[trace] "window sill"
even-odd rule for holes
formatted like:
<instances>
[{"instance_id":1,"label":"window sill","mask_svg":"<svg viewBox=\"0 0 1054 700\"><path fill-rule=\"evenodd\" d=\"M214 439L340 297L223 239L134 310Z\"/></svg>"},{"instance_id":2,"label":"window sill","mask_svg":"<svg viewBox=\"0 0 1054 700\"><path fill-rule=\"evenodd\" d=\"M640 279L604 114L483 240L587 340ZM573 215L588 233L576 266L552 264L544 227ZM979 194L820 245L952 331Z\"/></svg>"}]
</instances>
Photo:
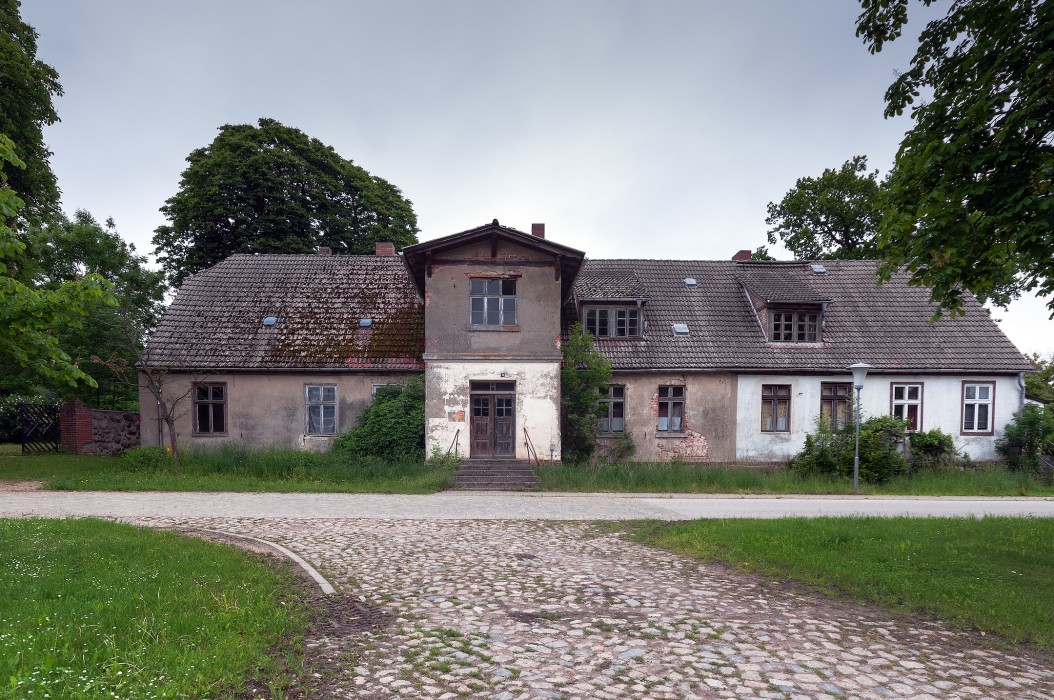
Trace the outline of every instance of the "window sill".
<instances>
[{"instance_id":1,"label":"window sill","mask_svg":"<svg viewBox=\"0 0 1054 700\"><path fill-rule=\"evenodd\" d=\"M205 437L203 438L212 437L228 437L230 433L224 432L221 433L217 432L211 433L192 433L192 437Z\"/></svg>"},{"instance_id":2,"label":"window sill","mask_svg":"<svg viewBox=\"0 0 1054 700\"><path fill-rule=\"evenodd\" d=\"M789 430L775 431L763 431L765 430L760 431L760 435L787 435L792 432L788 429Z\"/></svg>"},{"instance_id":3,"label":"window sill","mask_svg":"<svg viewBox=\"0 0 1054 700\"><path fill-rule=\"evenodd\" d=\"M980 432L982 431L961 431L960 434L961 437L990 437L994 435L994 431Z\"/></svg>"},{"instance_id":4,"label":"window sill","mask_svg":"<svg viewBox=\"0 0 1054 700\"><path fill-rule=\"evenodd\" d=\"M687 435L687 431L655 431L655 438L682 438Z\"/></svg>"},{"instance_id":5,"label":"window sill","mask_svg":"<svg viewBox=\"0 0 1054 700\"><path fill-rule=\"evenodd\" d=\"M781 349L822 349L827 346L823 341L813 342L776 341L768 341L766 345L770 348Z\"/></svg>"},{"instance_id":6,"label":"window sill","mask_svg":"<svg viewBox=\"0 0 1054 700\"><path fill-rule=\"evenodd\" d=\"M491 326L469 325L465 329L472 332L517 332L521 331L521 326L517 325L509 326Z\"/></svg>"}]
</instances>

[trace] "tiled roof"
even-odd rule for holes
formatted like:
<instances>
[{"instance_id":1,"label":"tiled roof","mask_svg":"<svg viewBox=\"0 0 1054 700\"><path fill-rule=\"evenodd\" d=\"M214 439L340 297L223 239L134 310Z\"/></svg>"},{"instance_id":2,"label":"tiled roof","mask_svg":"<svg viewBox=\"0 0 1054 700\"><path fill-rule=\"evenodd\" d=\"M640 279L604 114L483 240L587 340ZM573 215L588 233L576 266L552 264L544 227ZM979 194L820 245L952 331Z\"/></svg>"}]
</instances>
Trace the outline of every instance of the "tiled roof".
<instances>
[{"instance_id":1,"label":"tiled roof","mask_svg":"<svg viewBox=\"0 0 1054 700\"><path fill-rule=\"evenodd\" d=\"M423 308L400 256L236 255L186 280L149 342L147 361L156 366L193 369L230 369L337 368L371 370L421 369L424 331ZM262 320L271 315L278 319L273 327L265 327ZM371 319L370 327L359 326L363 318Z\"/></svg>"},{"instance_id":2,"label":"tiled roof","mask_svg":"<svg viewBox=\"0 0 1054 700\"><path fill-rule=\"evenodd\" d=\"M580 275L574 287L574 293L578 300L631 299L637 299L646 298L646 291L644 286L637 277L630 272L622 275L607 275L599 274L587 276Z\"/></svg>"},{"instance_id":3,"label":"tiled roof","mask_svg":"<svg viewBox=\"0 0 1054 700\"><path fill-rule=\"evenodd\" d=\"M621 259L617 260L587 260L575 284L576 297L595 287L595 280L638 279L647 290L644 311L646 327L643 339L598 339L597 346L609 357L615 369L725 369L789 371L840 371L851 363L863 361L886 370L990 372L1027 370L1030 366L977 301L969 297L962 316L929 323L934 311L927 289L907 285L907 274L899 274L882 286L875 285L875 261L824 261L827 273L816 275L805 262L686 261ZM742 285L746 283L771 292L771 301L827 302L821 344L768 343ZM688 336L675 336L671 329L674 323L686 323L690 330ZM695 277L698 286L685 286L685 277Z\"/></svg>"}]
</instances>

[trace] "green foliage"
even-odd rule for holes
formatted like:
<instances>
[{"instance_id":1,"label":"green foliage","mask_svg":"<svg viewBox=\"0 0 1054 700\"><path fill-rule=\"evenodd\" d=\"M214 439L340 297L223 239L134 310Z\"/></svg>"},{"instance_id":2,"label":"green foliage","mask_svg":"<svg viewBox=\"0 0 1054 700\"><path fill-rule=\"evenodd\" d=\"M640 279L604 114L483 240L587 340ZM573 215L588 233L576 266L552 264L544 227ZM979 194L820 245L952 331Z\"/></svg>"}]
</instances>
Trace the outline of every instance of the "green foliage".
<instances>
[{"instance_id":1,"label":"green foliage","mask_svg":"<svg viewBox=\"0 0 1054 700\"><path fill-rule=\"evenodd\" d=\"M786 518L766 520L731 519L649 524L635 533L637 538L692 557L714 558L765 576L794 579L829 590L834 589L913 614L920 610L969 628L996 632L1016 641L1030 641L1044 648L1054 649L1054 518L925 518L851 517L847 518Z\"/></svg>"},{"instance_id":2,"label":"green foliage","mask_svg":"<svg viewBox=\"0 0 1054 700\"><path fill-rule=\"evenodd\" d=\"M38 394L11 394L0 398L0 443L12 443L20 441L20 403L33 403L38 404L55 402L52 398Z\"/></svg>"},{"instance_id":3,"label":"green foliage","mask_svg":"<svg viewBox=\"0 0 1054 700\"><path fill-rule=\"evenodd\" d=\"M58 212L59 192L49 161L51 154L43 140L43 129L59 121L51 99L62 94L57 72L51 67L36 58L38 33L21 19L18 0L0 0L0 134L5 134L17 144L15 151L26 167L8 174L9 186L23 198L25 205L21 215L36 223ZM13 214L4 214L5 219Z\"/></svg>"},{"instance_id":4,"label":"green foliage","mask_svg":"<svg viewBox=\"0 0 1054 700\"><path fill-rule=\"evenodd\" d=\"M942 431L937 427L928 431L920 431L910 434L909 441L914 467L925 466L936 466L947 462L955 457L957 453L952 436Z\"/></svg>"},{"instance_id":5,"label":"green foliage","mask_svg":"<svg viewBox=\"0 0 1054 700\"><path fill-rule=\"evenodd\" d=\"M751 257L752 260L761 261L773 261L777 259L771 255L767 246L761 245L752 252Z\"/></svg>"},{"instance_id":6,"label":"green foliage","mask_svg":"<svg viewBox=\"0 0 1054 700\"><path fill-rule=\"evenodd\" d=\"M1054 454L1054 411L1049 407L1043 407L1027 403L1020 411L1014 414L1013 421L1006 426L1003 435L995 441L997 450L1006 457L1011 469L1029 472L1038 472L1042 465L1040 454Z\"/></svg>"},{"instance_id":7,"label":"green foliage","mask_svg":"<svg viewBox=\"0 0 1054 700\"><path fill-rule=\"evenodd\" d=\"M163 448L155 446L140 446L127 451L120 458L120 467L125 470L135 472L153 471L161 469L170 468L173 460Z\"/></svg>"},{"instance_id":8,"label":"green foliage","mask_svg":"<svg viewBox=\"0 0 1054 700\"><path fill-rule=\"evenodd\" d=\"M609 361L593 347L592 336L585 332L581 324L574 324L563 346L563 363L561 371L561 428L562 460L571 463L581 463L589 460L596 448L596 439L599 422L603 415L604 409L600 402L599 390L607 384L611 377L611 366Z\"/></svg>"},{"instance_id":9,"label":"green foliage","mask_svg":"<svg viewBox=\"0 0 1054 700\"><path fill-rule=\"evenodd\" d=\"M397 248L416 243L417 221L410 203L395 186L341 157L333 148L273 119L260 119L257 125L224 125L210 146L195 150L187 157L188 166L182 175L179 192L161 208L170 224L157 228L153 239L160 264L175 283L236 253L311 253L319 246L330 246L336 254L373 254L376 241L393 241Z\"/></svg>"},{"instance_id":10,"label":"green foliage","mask_svg":"<svg viewBox=\"0 0 1054 700\"><path fill-rule=\"evenodd\" d=\"M89 308L97 304L115 305L116 301L110 291L111 285L99 275L89 274L75 281L67 281L48 289L33 289L14 277L7 263L25 251L26 245L5 222L14 218L24 203L7 186L4 171L0 167L0 367L9 368L15 366L27 370L48 381L73 386L84 383L95 387L95 381L85 373L62 347L54 331L56 324L74 328L82 327ZM7 162L19 169L24 164L14 155L14 145L8 137L0 133L0 166Z\"/></svg>"},{"instance_id":11,"label":"green foliage","mask_svg":"<svg viewBox=\"0 0 1054 700\"><path fill-rule=\"evenodd\" d=\"M416 374L403 385L379 387L372 404L360 415L359 424L334 440L334 448L354 457L375 457L388 460L413 459L423 460L425 428L424 407L424 378Z\"/></svg>"},{"instance_id":12,"label":"green foliage","mask_svg":"<svg viewBox=\"0 0 1054 700\"><path fill-rule=\"evenodd\" d=\"M880 273L887 278L903 267L912 273L911 283L930 287L939 311L960 312L967 289L979 299L1004 305L1023 288L1045 296L1054 292L1054 145L1054 100L1051 88L1051 44L1054 33L1054 3L1037 0L953 0L945 17L930 21L921 34L915 57L885 93L887 118L909 111L914 124L903 140L886 187L878 244L885 263ZM874 54L899 37L907 21L909 0L863 0L856 30ZM1054 312L1054 299L1047 306Z\"/></svg>"},{"instance_id":13,"label":"green foliage","mask_svg":"<svg viewBox=\"0 0 1054 700\"><path fill-rule=\"evenodd\" d=\"M625 431L617 434L609 443L605 454L605 458L612 461L617 462L628 460L635 454L636 448L632 433Z\"/></svg>"},{"instance_id":14,"label":"green foliage","mask_svg":"<svg viewBox=\"0 0 1054 700\"><path fill-rule=\"evenodd\" d=\"M789 469L803 475L835 475L845 478L851 478L854 471L855 449L855 426L851 423L840 429L834 429L826 419L819 417L813 433L807 434L803 450L788 462ZM888 416L876 416L862 422L860 428L860 462L859 475L862 482L883 483L896 476L907 472L908 466L901 452L906 426L904 421Z\"/></svg>"},{"instance_id":15,"label":"green foliage","mask_svg":"<svg viewBox=\"0 0 1054 700\"><path fill-rule=\"evenodd\" d=\"M878 171L868 172L866 156L855 156L836 170L827 168L819 178L801 177L779 204L769 202L766 223L773 227L767 234L770 245L780 242L799 260L832 259L858 259L875 257L875 237L881 217L879 199L881 186L877 179Z\"/></svg>"},{"instance_id":16,"label":"green foliage","mask_svg":"<svg viewBox=\"0 0 1054 700\"><path fill-rule=\"evenodd\" d=\"M1047 402L1054 402L1054 354L1050 354L1046 357L1042 357L1039 353L1032 353L1028 358L1036 371L1025 374L1026 393L1028 397Z\"/></svg>"},{"instance_id":17,"label":"green foliage","mask_svg":"<svg viewBox=\"0 0 1054 700\"><path fill-rule=\"evenodd\" d=\"M308 610L299 600L299 585L292 570L230 547L170 533L93 519L20 519L0 521L0 593L3 597L4 632L0 636L0 675L3 679L3 698L60 698L82 700L105 698L251 698L253 685L272 685L270 698L299 694L286 683L302 669L302 655L296 651L308 625Z\"/></svg>"},{"instance_id":18,"label":"green foliage","mask_svg":"<svg viewBox=\"0 0 1054 700\"><path fill-rule=\"evenodd\" d=\"M439 444L433 444L430 454L427 461L429 466L452 471L456 470L460 462L460 458L458 454L444 450Z\"/></svg>"}]
</instances>

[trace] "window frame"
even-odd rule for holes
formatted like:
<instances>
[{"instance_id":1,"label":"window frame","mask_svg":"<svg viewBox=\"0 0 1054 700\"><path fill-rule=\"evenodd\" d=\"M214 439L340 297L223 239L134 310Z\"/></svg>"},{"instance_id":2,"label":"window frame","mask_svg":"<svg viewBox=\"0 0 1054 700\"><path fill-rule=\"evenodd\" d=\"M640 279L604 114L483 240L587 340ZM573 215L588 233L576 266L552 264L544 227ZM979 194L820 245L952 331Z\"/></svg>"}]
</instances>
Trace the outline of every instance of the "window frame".
<instances>
[{"instance_id":1,"label":"window frame","mask_svg":"<svg viewBox=\"0 0 1054 700\"><path fill-rule=\"evenodd\" d=\"M770 343L777 343L811 344L823 342L823 316L822 309L793 308L770 308L768 312L768 323L767 332ZM809 339L809 325L811 317L815 317L814 337ZM790 334L791 338L777 338L776 325L780 323L780 335Z\"/></svg>"},{"instance_id":2,"label":"window frame","mask_svg":"<svg viewBox=\"0 0 1054 700\"><path fill-rule=\"evenodd\" d=\"M994 435L995 414L994 416L996 389L996 382L992 380L975 381L971 380L962 380L961 385L961 412L959 426L959 434L963 436L990 436ZM967 400L967 390L969 386L978 387L984 386L990 389L988 401L981 401L975 398L969 401L973 406L988 405L987 426L987 430L966 429L965 424ZM976 426L977 412L975 407L974 416L974 425Z\"/></svg>"},{"instance_id":3,"label":"window frame","mask_svg":"<svg viewBox=\"0 0 1054 700\"><path fill-rule=\"evenodd\" d=\"M339 423L339 399L337 385L332 383L306 383L304 387L305 422L304 427L305 435L315 437L333 437L337 435ZM321 429L312 433L311 426L311 408L316 406L320 407L319 424ZM332 432L325 432L325 407L332 407ZM310 395L313 388L319 389L319 400L313 402ZM325 400L326 389L332 389L333 397L330 401Z\"/></svg>"},{"instance_id":4,"label":"window frame","mask_svg":"<svg viewBox=\"0 0 1054 700\"><path fill-rule=\"evenodd\" d=\"M683 384L659 385L656 397L657 402L656 425L656 434L671 435L683 435L686 431L686 413L687 387ZM679 425L676 430L669 427L673 417L674 407L680 405ZM662 428L660 422L664 417L667 422L667 428ZM665 417L661 415L664 403L668 409ZM664 398L663 394L664 390L668 393ZM676 396L676 390L681 392Z\"/></svg>"},{"instance_id":5,"label":"window frame","mask_svg":"<svg viewBox=\"0 0 1054 700\"><path fill-rule=\"evenodd\" d=\"M760 413L762 433L791 433L791 400L794 387L790 384L761 384L761 408ZM778 415L778 407L780 403L786 403L786 428L782 430L775 427L766 429L765 410L766 404L770 405L770 418ZM766 389L786 389L786 396L774 392L766 398ZM772 421L773 425L778 425L777 421Z\"/></svg>"},{"instance_id":6,"label":"window frame","mask_svg":"<svg viewBox=\"0 0 1054 700\"><path fill-rule=\"evenodd\" d=\"M824 403L832 403L832 410L831 414L835 416L835 420L830 423L833 430L838 430L852 423L854 406L853 395L853 382L821 382L820 389L820 416L824 416ZM830 388L836 391L839 387L849 389L844 395L835 394L834 396L825 395L825 389ZM837 404L844 404L843 411L846 415L842 423L838 423L838 415Z\"/></svg>"},{"instance_id":7,"label":"window frame","mask_svg":"<svg viewBox=\"0 0 1054 700\"><path fill-rule=\"evenodd\" d=\"M626 386L619 384L609 384L598 388L601 397L598 402L606 408L606 417L602 418L597 431L603 435L614 435L626 433L625 418L625 404ZM622 427L616 430L611 428L614 418L614 407L617 405L621 406L621 413ZM615 390L621 393L617 396L613 394Z\"/></svg>"},{"instance_id":8,"label":"window frame","mask_svg":"<svg viewBox=\"0 0 1054 700\"><path fill-rule=\"evenodd\" d=\"M193 382L191 391L192 399L192 410L191 414L192 426L192 435L204 437L219 436L225 436L229 434L229 410L228 401L229 397L227 382ZM200 430L200 406L222 406L223 431L212 430L215 420L215 409L209 410L209 430ZM202 388L206 388L208 392L208 398L199 400L198 391ZM213 399L213 391L216 387L222 390L222 399Z\"/></svg>"},{"instance_id":9,"label":"window frame","mask_svg":"<svg viewBox=\"0 0 1054 700\"><path fill-rule=\"evenodd\" d=\"M639 338L643 337L643 316L642 309L635 305L599 304L590 304L583 306L581 321L584 329L596 339L608 339ZM618 330L620 320L618 316L620 312L625 313L625 334L619 335ZM594 314L596 321L593 325L597 331L590 330L589 314ZM601 314L603 314L606 333L600 334L600 322ZM630 332L631 328L635 329L635 333Z\"/></svg>"},{"instance_id":10,"label":"window frame","mask_svg":"<svg viewBox=\"0 0 1054 700\"><path fill-rule=\"evenodd\" d=\"M517 298L519 276L499 276L473 275L469 278L469 325L470 329L487 330L512 330L519 329L519 306ZM477 299L483 300L482 307L482 323L475 323L474 316L477 312L475 308ZM492 303L497 303L497 323L488 322ZM473 289L478 282L483 282L485 286L482 294ZM491 282L498 282L497 294L492 294L489 288ZM511 319L507 318L510 313L508 309L509 305L511 299ZM511 294L506 291L510 284L512 289ZM508 319L513 322L507 324Z\"/></svg>"},{"instance_id":11,"label":"window frame","mask_svg":"<svg viewBox=\"0 0 1054 700\"><path fill-rule=\"evenodd\" d=\"M923 430L924 396L924 382L890 382L890 408L889 415L893 417L897 417L895 411L897 406L904 406L905 408L903 420L908 421L909 425L906 432L919 432ZM906 416L907 412L906 408L911 406L917 406L916 421L916 427L910 428L910 421ZM911 387L918 387L918 400L913 400L908 397L908 392ZM905 388L905 398L898 400L896 398L896 388Z\"/></svg>"}]
</instances>

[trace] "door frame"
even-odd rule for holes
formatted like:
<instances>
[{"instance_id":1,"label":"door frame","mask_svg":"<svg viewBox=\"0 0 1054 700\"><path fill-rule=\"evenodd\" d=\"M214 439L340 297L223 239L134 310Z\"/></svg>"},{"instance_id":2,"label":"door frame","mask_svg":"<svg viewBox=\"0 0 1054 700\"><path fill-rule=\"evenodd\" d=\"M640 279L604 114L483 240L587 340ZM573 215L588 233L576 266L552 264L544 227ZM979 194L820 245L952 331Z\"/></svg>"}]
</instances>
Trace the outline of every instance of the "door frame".
<instances>
[{"instance_id":1,"label":"door frame","mask_svg":"<svg viewBox=\"0 0 1054 700\"><path fill-rule=\"evenodd\" d=\"M516 408L516 381L496 381L481 380L470 382L469 403L469 458L516 459L516 421L518 412ZM510 454L496 454L498 434L496 428L497 410L496 399L511 399L512 405L512 432L511 436L512 448ZM488 398L488 414L490 450L488 454L477 454L475 446L475 408L476 398Z\"/></svg>"}]
</instances>

